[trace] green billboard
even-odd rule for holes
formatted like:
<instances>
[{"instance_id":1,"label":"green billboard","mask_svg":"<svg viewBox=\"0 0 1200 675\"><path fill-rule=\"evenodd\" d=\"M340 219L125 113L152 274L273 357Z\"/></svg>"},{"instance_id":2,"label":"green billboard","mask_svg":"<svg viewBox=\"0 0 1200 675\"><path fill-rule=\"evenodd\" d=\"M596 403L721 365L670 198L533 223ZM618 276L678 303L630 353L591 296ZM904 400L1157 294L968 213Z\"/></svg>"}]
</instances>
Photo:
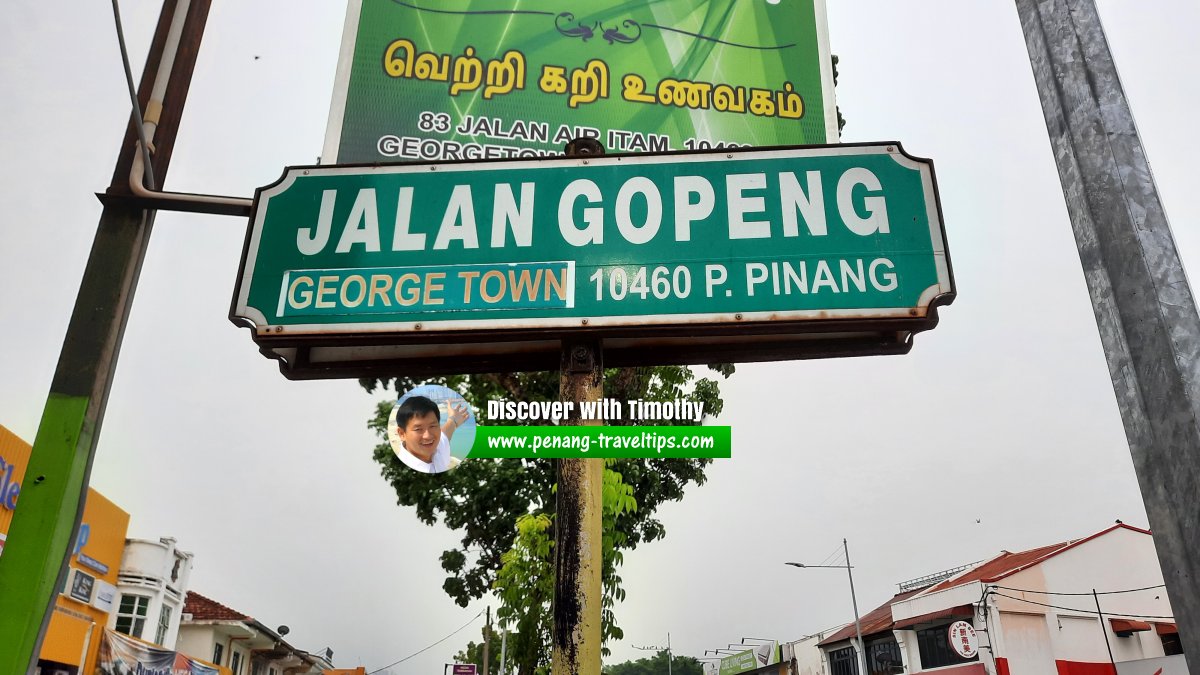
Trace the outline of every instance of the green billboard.
<instances>
[{"instance_id":1,"label":"green billboard","mask_svg":"<svg viewBox=\"0 0 1200 675\"><path fill-rule=\"evenodd\" d=\"M772 641L722 658L719 667L719 675L738 675L771 665L778 664L780 660L780 649L777 642Z\"/></svg>"},{"instance_id":2,"label":"green billboard","mask_svg":"<svg viewBox=\"0 0 1200 675\"><path fill-rule=\"evenodd\" d=\"M350 0L323 158L325 164L401 161L479 160L559 154L569 139L595 136L613 153L828 143L837 141L832 76L823 0L637 0L566 7L558 0Z\"/></svg>"},{"instance_id":3,"label":"green billboard","mask_svg":"<svg viewBox=\"0 0 1200 675\"><path fill-rule=\"evenodd\" d=\"M931 165L890 144L467 163L291 168L278 183L258 191L231 317L267 341L361 337L364 357L382 358L381 343L433 343L440 355L453 352L452 342L552 340L572 331L607 331L607 337L637 339L655 328L673 328L693 338L712 331L775 333L809 324L846 335L849 323L879 327L888 320L923 321L931 328L936 306L951 301L954 293Z\"/></svg>"}]
</instances>

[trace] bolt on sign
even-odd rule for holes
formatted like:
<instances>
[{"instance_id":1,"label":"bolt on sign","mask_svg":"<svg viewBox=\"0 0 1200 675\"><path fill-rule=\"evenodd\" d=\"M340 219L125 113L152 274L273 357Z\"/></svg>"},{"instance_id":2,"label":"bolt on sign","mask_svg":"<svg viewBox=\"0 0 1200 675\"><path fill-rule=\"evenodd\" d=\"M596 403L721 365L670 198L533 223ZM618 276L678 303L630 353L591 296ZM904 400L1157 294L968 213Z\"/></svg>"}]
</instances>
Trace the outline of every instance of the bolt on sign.
<instances>
[{"instance_id":1,"label":"bolt on sign","mask_svg":"<svg viewBox=\"0 0 1200 675\"><path fill-rule=\"evenodd\" d=\"M581 136L597 137L610 152L651 152L732 147L832 143L838 138L824 0L669 0L583 3L567 12L558 0L461 0L450 6L440 0L350 0L323 157L325 164L414 160L477 160L558 155L567 142Z\"/></svg>"},{"instance_id":2,"label":"bolt on sign","mask_svg":"<svg viewBox=\"0 0 1200 675\"><path fill-rule=\"evenodd\" d=\"M279 359L288 377L353 377L383 371L416 374L556 368L560 339L579 332L604 338L608 365L749 361L906 352L913 332L933 327L938 306L953 301L954 291L931 163L908 156L896 143L652 155L603 156L469 163L289 168L278 183L258 190L231 313L233 322L249 327L264 353Z\"/></svg>"}]
</instances>

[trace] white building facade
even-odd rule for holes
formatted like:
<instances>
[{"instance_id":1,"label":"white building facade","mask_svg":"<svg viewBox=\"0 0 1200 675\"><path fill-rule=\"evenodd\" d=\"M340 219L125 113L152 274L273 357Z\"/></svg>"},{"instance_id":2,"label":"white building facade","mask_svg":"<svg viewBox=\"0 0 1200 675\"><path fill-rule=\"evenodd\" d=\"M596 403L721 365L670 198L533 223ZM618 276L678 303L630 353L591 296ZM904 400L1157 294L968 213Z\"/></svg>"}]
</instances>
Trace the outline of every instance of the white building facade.
<instances>
[{"instance_id":1,"label":"white building facade","mask_svg":"<svg viewBox=\"0 0 1200 675\"><path fill-rule=\"evenodd\" d=\"M228 669L231 675L320 675L323 671L332 669L332 649L316 655L295 648L285 641L281 634L286 632L285 628L272 629L250 616L194 592L189 592L175 649L179 652Z\"/></svg>"},{"instance_id":2,"label":"white building facade","mask_svg":"<svg viewBox=\"0 0 1200 675\"><path fill-rule=\"evenodd\" d=\"M176 539L165 537L156 541L127 538L118 578L116 598L107 628L172 650L176 641L194 555L178 549Z\"/></svg>"},{"instance_id":3,"label":"white building facade","mask_svg":"<svg viewBox=\"0 0 1200 675\"><path fill-rule=\"evenodd\" d=\"M1150 531L1119 524L1085 538L1016 553L1005 552L919 590L903 593L871 613L870 632L864 625L867 671L872 675L934 671L965 675L1114 675L1184 675L1188 673ZM845 629L820 643L822 666L827 675L858 675L858 666ZM977 652L967 659L952 647L949 637L950 625L962 620L974 629Z\"/></svg>"}]
</instances>

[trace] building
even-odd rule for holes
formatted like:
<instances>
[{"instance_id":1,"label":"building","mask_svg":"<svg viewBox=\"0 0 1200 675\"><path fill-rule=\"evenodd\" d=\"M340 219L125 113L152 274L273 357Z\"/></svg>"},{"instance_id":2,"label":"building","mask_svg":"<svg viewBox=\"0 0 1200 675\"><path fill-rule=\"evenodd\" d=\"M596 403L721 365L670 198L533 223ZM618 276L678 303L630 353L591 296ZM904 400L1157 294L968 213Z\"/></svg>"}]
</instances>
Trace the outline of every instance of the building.
<instances>
[{"instance_id":1,"label":"building","mask_svg":"<svg viewBox=\"0 0 1200 675\"><path fill-rule=\"evenodd\" d=\"M149 672L168 662L173 672L230 675L318 675L332 668L332 650L314 655L294 648L281 638L286 629L275 631L253 619L188 590L194 555L179 549L175 539L166 537L157 540L127 539L130 515L89 487L76 543L69 560L69 571L59 595L44 640L35 675L89 675L100 672ZM0 425L0 556L18 501L32 447Z\"/></svg>"},{"instance_id":2,"label":"building","mask_svg":"<svg viewBox=\"0 0 1200 675\"><path fill-rule=\"evenodd\" d=\"M231 675L319 675L324 671L332 669L332 650L326 649L322 654L313 654L297 649L285 641L283 637L287 632L286 625L274 630L250 616L194 592L188 592L176 647L180 653L206 660L228 669Z\"/></svg>"},{"instance_id":3,"label":"building","mask_svg":"<svg viewBox=\"0 0 1200 675\"><path fill-rule=\"evenodd\" d=\"M1088 537L1014 553L1005 550L992 559L923 579L861 618L867 670L873 675L936 671L964 675L1112 675L1186 675L1187 670L1150 531L1119 523ZM818 643L826 674L857 675L858 665L852 644L856 629L851 624Z\"/></svg>"},{"instance_id":4,"label":"building","mask_svg":"<svg viewBox=\"0 0 1200 675\"><path fill-rule=\"evenodd\" d=\"M156 541L137 539L127 539L118 578L119 603L108 624L108 629L169 649L175 645L192 566L193 554L178 550L176 539L165 537Z\"/></svg>"},{"instance_id":5,"label":"building","mask_svg":"<svg viewBox=\"0 0 1200 675\"><path fill-rule=\"evenodd\" d=\"M130 516L100 493L88 488L79 533L68 563L69 571L54 607L37 665L38 675L75 675L94 672L103 630L112 620L115 609L119 568L123 557ZM21 486L32 447L0 425L0 555L15 510L18 506Z\"/></svg>"}]
</instances>

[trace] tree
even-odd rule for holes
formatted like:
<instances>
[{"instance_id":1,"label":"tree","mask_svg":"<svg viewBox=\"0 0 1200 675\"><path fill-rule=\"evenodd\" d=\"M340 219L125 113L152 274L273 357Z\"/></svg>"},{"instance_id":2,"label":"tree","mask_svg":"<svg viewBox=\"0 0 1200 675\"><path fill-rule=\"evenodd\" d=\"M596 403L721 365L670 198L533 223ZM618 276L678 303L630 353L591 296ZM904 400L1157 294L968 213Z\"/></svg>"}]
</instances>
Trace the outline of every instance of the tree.
<instances>
[{"instance_id":1,"label":"tree","mask_svg":"<svg viewBox=\"0 0 1200 675\"><path fill-rule=\"evenodd\" d=\"M453 659L454 663L476 664L478 675L483 675L483 643L482 638L479 642L469 641L466 647L454 655ZM489 645L488 659L489 665L488 675L498 675L501 661L501 653L503 644L501 632L492 629Z\"/></svg>"},{"instance_id":2,"label":"tree","mask_svg":"<svg viewBox=\"0 0 1200 675\"><path fill-rule=\"evenodd\" d=\"M535 560L552 561L549 548L541 548L540 536L551 543L556 467L552 461L528 459L472 460L443 475L418 474L401 464L386 441L375 447L374 456L385 479L394 487L399 505L414 507L419 520L432 526L440 520L449 528L462 533L459 547L442 552L441 565L447 573L442 589L461 607L491 591L504 564L504 555L515 549L518 563L511 579L523 579L513 588L530 589L530 596L514 605L506 620L515 622L523 644L515 646L537 665L532 653L544 654L538 630L521 622L534 622L548 630L548 615L535 608L549 602L549 595L539 596L527 580L552 578L552 574L535 573ZM621 638L610 608L623 597L615 571L625 551L666 536L663 523L653 516L661 503L681 500L689 483L703 484L709 459L620 459L606 465L616 478L606 473L606 483L633 499L606 504L610 550L606 550L606 593L602 631L607 638ZM673 366L610 369L605 372L605 397L617 400L669 401L679 399L704 403L706 413L718 415L723 407L717 381L707 377L697 378L692 368ZM478 413L487 411L487 400L553 401L559 397L559 373L539 372L446 377L427 381L456 389ZM407 378L361 380L367 392L389 387L403 393L419 383ZM386 424L394 399L380 402L369 425L386 439ZM656 425L661 421L632 419L625 405L626 417L607 423ZM709 366L724 378L734 373L733 365ZM523 664L510 641L514 664ZM543 520L521 521L525 516L545 516Z\"/></svg>"},{"instance_id":3,"label":"tree","mask_svg":"<svg viewBox=\"0 0 1200 675\"><path fill-rule=\"evenodd\" d=\"M653 656L603 667L603 675L669 675L703 675L702 663L693 657L683 656L674 656L668 664L669 655L666 650L660 650Z\"/></svg>"}]
</instances>

